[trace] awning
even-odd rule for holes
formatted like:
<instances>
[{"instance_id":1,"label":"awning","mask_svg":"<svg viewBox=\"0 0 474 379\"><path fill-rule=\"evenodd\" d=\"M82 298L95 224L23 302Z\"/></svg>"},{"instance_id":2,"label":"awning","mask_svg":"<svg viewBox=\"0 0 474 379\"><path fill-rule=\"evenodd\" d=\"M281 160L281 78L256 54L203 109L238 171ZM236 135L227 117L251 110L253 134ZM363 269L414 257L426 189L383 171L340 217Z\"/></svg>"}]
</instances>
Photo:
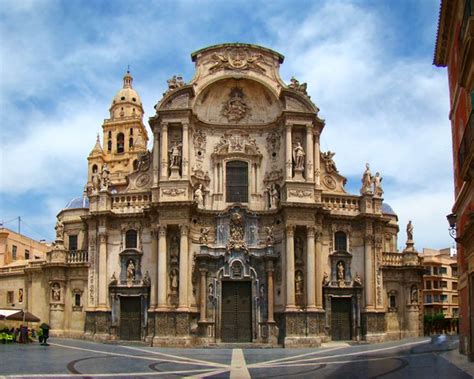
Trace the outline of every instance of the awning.
<instances>
[{"instance_id":1,"label":"awning","mask_svg":"<svg viewBox=\"0 0 474 379\"><path fill-rule=\"evenodd\" d=\"M34 322L38 322L41 320L40 319L31 313L27 311L27 312L22 311L24 310L1 309L0 310L0 319L10 320L17 321Z\"/></svg>"},{"instance_id":2,"label":"awning","mask_svg":"<svg viewBox=\"0 0 474 379\"><path fill-rule=\"evenodd\" d=\"M5 318L21 311L22 310L14 309L0 309L0 319L5 319Z\"/></svg>"}]
</instances>

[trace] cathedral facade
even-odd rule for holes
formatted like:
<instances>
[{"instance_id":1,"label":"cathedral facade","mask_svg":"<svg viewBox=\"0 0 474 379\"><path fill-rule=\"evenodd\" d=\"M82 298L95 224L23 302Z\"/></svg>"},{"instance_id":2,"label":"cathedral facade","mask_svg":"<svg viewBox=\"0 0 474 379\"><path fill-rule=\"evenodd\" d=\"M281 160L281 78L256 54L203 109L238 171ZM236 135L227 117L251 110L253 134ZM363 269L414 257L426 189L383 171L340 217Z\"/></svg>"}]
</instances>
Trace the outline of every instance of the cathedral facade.
<instances>
[{"instance_id":1,"label":"cathedral facade","mask_svg":"<svg viewBox=\"0 0 474 379\"><path fill-rule=\"evenodd\" d=\"M325 125L306 90L306 85L293 78L288 85L280 78L279 69L285 57L270 49L248 44L225 44L205 48L192 54L196 69L194 77L188 84L180 77L172 77L148 124L153 134L149 136L143 122L143 106L128 71L123 79L123 86L112 101L109 118L104 121L102 145L98 139L88 158L88 178L84 197L75 199L59 213L56 228L57 240L46 261L24 269L28 296L43 300L44 314L55 334L101 339L145 340L160 346L194 346L225 342L240 342L290 346L317 346L325 340L381 341L419 335L422 267L414 245L412 224L407 227L407 245L401 253L397 251L398 222L395 212L384 202L380 173L372 175L368 163L363 173L360 194L351 194L345 191L346 178L338 171L332 151L321 151L319 141ZM37 300L29 299L33 313ZM154 147L147 151L149 137Z\"/></svg>"}]
</instances>

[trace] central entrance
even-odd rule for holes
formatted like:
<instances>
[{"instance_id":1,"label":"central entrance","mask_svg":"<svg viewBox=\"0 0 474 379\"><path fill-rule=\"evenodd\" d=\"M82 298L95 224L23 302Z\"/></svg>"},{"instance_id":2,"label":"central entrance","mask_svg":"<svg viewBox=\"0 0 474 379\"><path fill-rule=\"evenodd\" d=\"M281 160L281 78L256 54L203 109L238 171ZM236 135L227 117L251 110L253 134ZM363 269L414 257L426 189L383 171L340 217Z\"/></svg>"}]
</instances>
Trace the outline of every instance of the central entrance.
<instances>
[{"instance_id":1,"label":"central entrance","mask_svg":"<svg viewBox=\"0 0 474 379\"><path fill-rule=\"evenodd\" d=\"M222 281L222 310L221 333L221 338L222 342L252 342L252 310L251 281Z\"/></svg>"},{"instance_id":2,"label":"central entrance","mask_svg":"<svg viewBox=\"0 0 474 379\"><path fill-rule=\"evenodd\" d=\"M120 338L123 340L141 340L141 298L137 296L131 297L126 297L120 296Z\"/></svg>"},{"instance_id":3,"label":"central entrance","mask_svg":"<svg viewBox=\"0 0 474 379\"><path fill-rule=\"evenodd\" d=\"M332 340L352 340L351 329L352 331L351 322L351 298L337 298L333 297L331 303L331 330Z\"/></svg>"}]
</instances>

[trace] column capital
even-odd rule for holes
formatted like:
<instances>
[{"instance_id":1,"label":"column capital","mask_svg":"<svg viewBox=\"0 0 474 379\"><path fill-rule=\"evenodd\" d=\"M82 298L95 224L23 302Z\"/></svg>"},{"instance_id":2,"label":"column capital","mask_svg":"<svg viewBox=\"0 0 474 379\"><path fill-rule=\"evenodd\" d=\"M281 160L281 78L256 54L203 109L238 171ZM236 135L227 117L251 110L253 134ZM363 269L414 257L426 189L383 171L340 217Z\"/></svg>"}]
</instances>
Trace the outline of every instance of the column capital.
<instances>
[{"instance_id":1,"label":"column capital","mask_svg":"<svg viewBox=\"0 0 474 379\"><path fill-rule=\"evenodd\" d=\"M150 228L151 235L154 237L157 237L159 234L160 225L154 224L152 224Z\"/></svg>"},{"instance_id":2,"label":"column capital","mask_svg":"<svg viewBox=\"0 0 474 379\"><path fill-rule=\"evenodd\" d=\"M315 226L309 225L311 226L307 226L307 236L309 237L313 237L314 239L316 231L316 230Z\"/></svg>"},{"instance_id":3,"label":"column capital","mask_svg":"<svg viewBox=\"0 0 474 379\"><path fill-rule=\"evenodd\" d=\"M167 225L159 225L159 235L162 237L166 237L167 227Z\"/></svg>"},{"instance_id":4,"label":"column capital","mask_svg":"<svg viewBox=\"0 0 474 379\"><path fill-rule=\"evenodd\" d=\"M161 125L161 130L166 131L168 130L168 123L166 122L162 122Z\"/></svg>"},{"instance_id":5,"label":"column capital","mask_svg":"<svg viewBox=\"0 0 474 379\"><path fill-rule=\"evenodd\" d=\"M286 129L290 129L291 130L293 126L294 125L290 123L286 123L285 126Z\"/></svg>"},{"instance_id":6,"label":"column capital","mask_svg":"<svg viewBox=\"0 0 474 379\"><path fill-rule=\"evenodd\" d=\"M374 242L374 235L372 234L367 234L364 236L364 240L366 244L371 246Z\"/></svg>"},{"instance_id":7,"label":"column capital","mask_svg":"<svg viewBox=\"0 0 474 379\"><path fill-rule=\"evenodd\" d=\"M312 134L313 132L313 125L311 124L306 124L305 126L307 134Z\"/></svg>"},{"instance_id":8,"label":"column capital","mask_svg":"<svg viewBox=\"0 0 474 379\"><path fill-rule=\"evenodd\" d=\"M189 232L189 228L188 225L186 225L182 224L181 226L180 224L180 231L182 236L187 236Z\"/></svg>"},{"instance_id":9,"label":"column capital","mask_svg":"<svg viewBox=\"0 0 474 379\"><path fill-rule=\"evenodd\" d=\"M99 232L98 237L99 235L99 242L101 243L105 243L107 242L107 238L108 236L106 232Z\"/></svg>"},{"instance_id":10,"label":"column capital","mask_svg":"<svg viewBox=\"0 0 474 379\"><path fill-rule=\"evenodd\" d=\"M293 236L294 234L294 230L295 232L296 225L292 224L288 224L290 225L286 225L286 232L288 236Z\"/></svg>"},{"instance_id":11,"label":"column capital","mask_svg":"<svg viewBox=\"0 0 474 379\"><path fill-rule=\"evenodd\" d=\"M181 122L181 123L183 130L187 130L189 127L189 122L187 121L183 121L185 122Z\"/></svg>"},{"instance_id":12,"label":"column capital","mask_svg":"<svg viewBox=\"0 0 474 379\"><path fill-rule=\"evenodd\" d=\"M274 265L273 260L267 260L265 263L265 268L266 272L272 273L274 270Z\"/></svg>"}]
</instances>

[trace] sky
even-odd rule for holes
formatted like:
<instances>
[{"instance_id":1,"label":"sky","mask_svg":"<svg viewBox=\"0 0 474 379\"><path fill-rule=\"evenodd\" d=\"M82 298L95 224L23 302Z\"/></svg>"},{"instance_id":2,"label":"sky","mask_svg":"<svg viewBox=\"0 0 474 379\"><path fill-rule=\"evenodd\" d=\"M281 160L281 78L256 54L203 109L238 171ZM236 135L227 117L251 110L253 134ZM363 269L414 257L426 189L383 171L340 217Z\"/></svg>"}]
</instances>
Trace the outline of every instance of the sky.
<instances>
[{"instance_id":1,"label":"sky","mask_svg":"<svg viewBox=\"0 0 474 379\"><path fill-rule=\"evenodd\" d=\"M347 191L358 195L366 162L382 175L385 202L391 205L399 217L400 231L398 244L401 249L406 239L405 226L409 219L414 223L415 247L420 251L423 247L440 248L453 246L445 216L449 213L454 199L447 71L432 65L439 9L439 0L281 1L204 1L92 1L0 0L0 219L6 227L17 230L17 217L21 216L21 232L35 239L53 240L56 216L72 197L81 196L87 177L87 157L94 144L115 93L122 87L122 78L129 65L144 106L146 123L167 87L166 80L176 74L182 74L186 82L192 79L195 70L189 54L201 48L219 43L234 42L258 44L282 53L286 57L279 73L287 84L292 76L308 84L308 92L326 123L321 139L321 149L337 152L334 159L341 174L348 178Z\"/></svg>"}]
</instances>

